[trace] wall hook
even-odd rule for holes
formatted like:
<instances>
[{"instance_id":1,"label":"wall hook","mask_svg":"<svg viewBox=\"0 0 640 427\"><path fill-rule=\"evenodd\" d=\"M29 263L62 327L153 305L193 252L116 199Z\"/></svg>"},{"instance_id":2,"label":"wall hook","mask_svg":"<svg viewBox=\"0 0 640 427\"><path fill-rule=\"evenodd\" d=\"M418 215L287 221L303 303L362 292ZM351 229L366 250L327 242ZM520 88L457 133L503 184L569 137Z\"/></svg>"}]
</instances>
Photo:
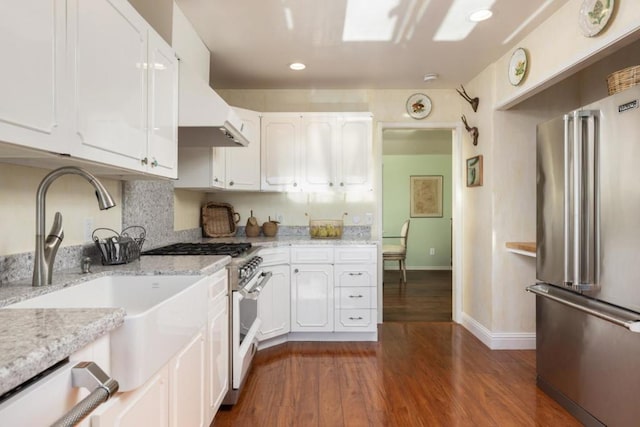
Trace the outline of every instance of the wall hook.
<instances>
[{"instance_id":1,"label":"wall hook","mask_svg":"<svg viewBox=\"0 0 640 427\"><path fill-rule=\"evenodd\" d=\"M477 110L479 103L479 99L478 97L472 98L467 94L462 84L461 83L462 92L459 91L461 90L456 89L457 92L468 102L469 102L474 112L477 112Z\"/></svg>"},{"instance_id":2,"label":"wall hook","mask_svg":"<svg viewBox=\"0 0 640 427\"><path fill-rule=\"evenodd\" d=\"M465 115L461 115L461 119L464 124L466 129L471 135L473 139L473 144L475 147L478 143L478 140L479 132L477 127L470 127L467 122Z\"/></svg>"}]
</instances>

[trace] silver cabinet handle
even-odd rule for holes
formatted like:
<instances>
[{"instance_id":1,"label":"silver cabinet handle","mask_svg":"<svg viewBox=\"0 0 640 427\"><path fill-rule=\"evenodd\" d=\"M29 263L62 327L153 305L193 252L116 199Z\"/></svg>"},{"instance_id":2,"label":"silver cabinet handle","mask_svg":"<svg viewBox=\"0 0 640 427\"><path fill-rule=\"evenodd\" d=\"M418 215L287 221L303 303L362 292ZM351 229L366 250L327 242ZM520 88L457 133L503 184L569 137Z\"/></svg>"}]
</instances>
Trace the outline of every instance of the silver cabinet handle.
<instances>
[{"instance_id":1,"label":"silver cabinet handle","mask_svg":"<svg viewBox=\"0 0 640 427\"><path fill-rule=\"evenodd\" d=\"M234 181L230 181L229 184L231 186L235 185L234 184Z\"/></svg>"},{"instance_id":2,"label":"silver cabinet handle","mask_svg":"<svg viewBox=\"0 0 640 427\"><path fill-rule=\"evenodd\" d=\"M364 319L360 316L356 317L349 317L350 320L362 320Z\"/></svg>"},{"instance_id":3,"label":"silver cabinet handle","mask_svg":"<svg viewBox=\"0 0 640 427\"><path fill-rule=\"evenodd\" d=\"M294 182L293 185L295 187L297 187L297 182Z\"/></svg>"},{"instance_id":4,"label":"silver cabinet handle","mask_svg":"<svg viewBox=\"0 0 640 427\"><path fill-rule=\"evenodd\" d=\"M349 298L363 298L363 295L349 295Z\"/></svg>"},{"instance_id":5,"label":"silver cabinet handle","mask_svg":"<svg viewBox=\"0 0 640 427\"><path fill-rule=\"evenodd\" d=\"M152 160L151 165L152 167L156 167L158 166L158 162L157 159L153 158L153 162Z\"/></svg>"},{"instance_id":6,"label":"silver cabinet handle","mask_svg":"<svg viewBox=\"0 0 640 427\"><path fill-rule=\"evenodd\" d=\"M341 181L340 186L344 186L344 183L342 182Z\"/></svg>"},{"instance_id":7,"label":"silver cabinet handle","mask_svg":"<svg viewBox=\"0 0 640 427\"><path fill-rule=\"evenodd\" d=\"M90 389L94 388L89 395L79 402L64 415L53 424L52 427L68 427L77 425L81 421L101 404L105 402L118 391L119 385L117 381L109 377L98 365L93 362L80 362L71 369L73 387L80 387Z\"/></svg>"},{"instance_id":8,"label":"silver cabinet handle","mask_svg":"<svg viewBox=\"0 0 640 427\"><path fill-rule=\"evenodd\" d=\"M294 273L298 273L299 271L300 270L296 268L295 270L294 268Z\"/></svg>"},{"instance_id":9,"label":"silver cabinet handle","mask_svg":"<svg viewBox=\"0 0 640 427\"><path fill-rule=\"evenodd\" d=\"M141 160L141 164L143 165L147 165L148 163L148 158L146 157L142 159Z\"/></svg>"},{"instance_id":10,"label":"silver cabinet handle","mask_svg":"<svg viewBox=\"0 0 640 427\"><path fill-rule=\"evenodd\" d=\"M355 273L351 272L349 273L347 273L351 276L361 276L364 274L361 272Z\"/></svg>"}]
</instances>

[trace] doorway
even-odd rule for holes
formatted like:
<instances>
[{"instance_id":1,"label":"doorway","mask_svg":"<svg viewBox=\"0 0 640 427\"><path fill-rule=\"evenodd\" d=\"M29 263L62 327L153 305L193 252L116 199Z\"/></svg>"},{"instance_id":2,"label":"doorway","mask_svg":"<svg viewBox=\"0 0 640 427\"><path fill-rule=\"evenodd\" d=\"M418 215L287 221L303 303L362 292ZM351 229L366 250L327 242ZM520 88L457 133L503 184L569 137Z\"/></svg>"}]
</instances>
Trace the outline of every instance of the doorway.
<instances>
[{"instance_id":1,"label":"doorway","mask_svg":"<svg viewBox=\"0 0 640 427\"><path fill-rule=\"evenodd\" d=\"M451 320L459 322L462 303L461 284L461 244L462 205L461 201L462 177L461 129L458 123L430 124L390 123L378 123L378 136L381 147L378 154L378 200L383 201L378 206L377 223L381 236L398 235L400 224L407 219L411 220L406 264L408 268L407 285L401 285L399 271L385 269L380 255L379 282L379 320L386 321L402 320L447 321ZM425 216L410 211L410 181L425 179L429 180L443 175L442 210L440 217L437 212ZM381 244L394 243L393 239L381 238ZM392 182L382 182L385 176ZM383 165L383 155L387 163Z\"/></svg>"}]
</instances>

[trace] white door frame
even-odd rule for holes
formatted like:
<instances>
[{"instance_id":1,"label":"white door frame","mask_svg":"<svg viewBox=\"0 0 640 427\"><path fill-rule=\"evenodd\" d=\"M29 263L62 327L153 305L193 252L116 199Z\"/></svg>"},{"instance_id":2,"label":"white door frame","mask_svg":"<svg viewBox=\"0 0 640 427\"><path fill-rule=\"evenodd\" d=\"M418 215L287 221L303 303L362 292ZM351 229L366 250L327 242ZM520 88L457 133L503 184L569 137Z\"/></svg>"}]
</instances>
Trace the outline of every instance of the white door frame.
<instances>
[{"instance_id":1,"label":"white door frame","mask_svg":"<svg viewBox=\"0 0 640 427\"><path fill-rule=\"evenodd\" d=\"M392 122L378 122L377 137L379 149L376 160L377 180L376 199L381 202L377 204L376 223L376 229L378 230L380 245L382 241L382 219L383 215L382 200L382 174L383 130L388 129L443 129L452 131L452 211L453 224L452 231L452 258L452 317L454 322L462 323L462 263L463 243L462 234L463 202L462 193L463 189L462 126L459 122L430 123ZM378 323L382 322L383 305L382 290L384 264L382 260L382 251L379 251L378 272Z\"/></svg>"}]
</instances>

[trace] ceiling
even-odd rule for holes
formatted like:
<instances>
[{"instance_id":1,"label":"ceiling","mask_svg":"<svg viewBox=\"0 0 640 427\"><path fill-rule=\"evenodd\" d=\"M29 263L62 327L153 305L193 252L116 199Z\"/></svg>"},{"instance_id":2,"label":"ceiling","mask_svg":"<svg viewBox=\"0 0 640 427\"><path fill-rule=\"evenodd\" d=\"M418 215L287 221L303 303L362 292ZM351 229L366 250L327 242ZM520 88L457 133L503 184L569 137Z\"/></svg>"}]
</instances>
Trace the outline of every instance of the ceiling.
<instances>
[{"instance_id":1,"label":"ceiling","mask_svg":"<svg viewBox=\"0 0 640 427\"><path fill-rule=\"evenodd\" d=\"M469 81L490 64L516 46L517 42L569 0L233 0L175 0L211 51L211 84L216 89L364 89L452 88ZM485 6L493 11L493 18L473 25L467 18L467 14ZM304 71L289 71L288 64L299 61L308 65ZM423 80L425 73L437 73L440 79L427 83Z\"/></svg>"}]
</instances>

